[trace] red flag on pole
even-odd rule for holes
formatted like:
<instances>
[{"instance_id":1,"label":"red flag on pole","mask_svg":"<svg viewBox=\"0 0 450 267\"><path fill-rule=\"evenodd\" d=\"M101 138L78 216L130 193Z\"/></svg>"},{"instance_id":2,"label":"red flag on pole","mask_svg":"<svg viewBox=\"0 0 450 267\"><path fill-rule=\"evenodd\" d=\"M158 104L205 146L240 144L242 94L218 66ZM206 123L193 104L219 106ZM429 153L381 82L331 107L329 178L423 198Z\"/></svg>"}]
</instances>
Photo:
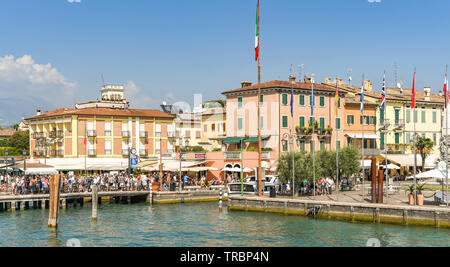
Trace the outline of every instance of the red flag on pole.
<instances>
[{"instance_id":1,"label":"red flag on pole","mask_svg":"<svg viewBox=\"0 0 450 267\"><path fill-rule=\"evenodd\" d=\"M449 91L448 84L448 74L446 73L445 77L444 86L443 93L444 91L445 104L445 108L447 108L449 103L449 94L448 89Z\"/></svg>"},{"instance_id":2,"label":"red flag on pole","mask_svg":"<svg viewBox=\"0 0 450 267\"><path fill-rule=\"evenodd\" d=\"M412 92L412 98L411 100L412 104L411 108L414 109L415 109L416 105L415 94L415 86L416 70L414 73L413 83Z\"/></svg>"}]
</instances>

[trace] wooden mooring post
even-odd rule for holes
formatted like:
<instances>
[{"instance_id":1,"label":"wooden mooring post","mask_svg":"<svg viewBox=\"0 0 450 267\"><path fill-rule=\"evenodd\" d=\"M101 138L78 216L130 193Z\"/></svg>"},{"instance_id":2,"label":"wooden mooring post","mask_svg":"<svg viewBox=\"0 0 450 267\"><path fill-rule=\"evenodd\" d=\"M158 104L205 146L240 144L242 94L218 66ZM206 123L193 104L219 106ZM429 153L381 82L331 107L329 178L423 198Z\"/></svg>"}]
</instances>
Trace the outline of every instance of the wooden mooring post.
<instances>
[{"instance_id":1,"label":"wooden mooring post","mask_svg":"<svg viewBox=\"0 0 450 267\"><path fill-rule=\"evenodd\" d=\"M52 175L50 179L50 186L49 207L49 214L48 227L53 228L57 228L60 199L60 175Z\"/></svg>"},{"instance_id":2,"label":"wooden mooring post","mask_svg":"<svg viewBox=\"0 0 450 267\"><path fill-rule=\"evenodd\" d=\"M95 184L92 188L92 220L97 220L98 216L98 188Z\"/></svg>"}]
</instances>

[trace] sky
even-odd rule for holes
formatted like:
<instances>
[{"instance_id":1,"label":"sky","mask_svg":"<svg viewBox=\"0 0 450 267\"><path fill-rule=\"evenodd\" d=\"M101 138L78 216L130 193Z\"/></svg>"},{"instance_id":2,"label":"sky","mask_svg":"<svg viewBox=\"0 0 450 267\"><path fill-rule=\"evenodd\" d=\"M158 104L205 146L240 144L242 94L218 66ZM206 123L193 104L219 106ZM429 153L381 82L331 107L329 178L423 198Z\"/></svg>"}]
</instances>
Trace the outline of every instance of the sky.
<instances>
[{"instance_id":1,"label":"sky","mask_svg":"<svg viewBox=\"0 0 450 267\"><path fill-rule=\"evenodd\" d=\"M193 103L195 94L203 94L203 100L223 99L222 91L239 88L242 80L257 82L257 65L254 60L254 52L256 0L4 0L0 0L0 125L11 123L20 118L34 115L36 108L51 109L99 98L102 83L125 84L126 96L134 108L158 108L163 100L172 103L182 101ZM395 68L397 64L398 80L406 88L411 88L414 69L417 68L417 87L431 86L435 94L443 88L445 66L450 60L449 52L450 0L261 0L261 47L262 81L287 80L291 71L299 77L300 65L304 65L303 74L314 74L316 82L323 82L326 77L340 77L347 81L349 69L355 85L360 85L363 74L372 81L375 90L380 90L384 70L388 86L394 86Z\"/></svg>"}]
</instances>

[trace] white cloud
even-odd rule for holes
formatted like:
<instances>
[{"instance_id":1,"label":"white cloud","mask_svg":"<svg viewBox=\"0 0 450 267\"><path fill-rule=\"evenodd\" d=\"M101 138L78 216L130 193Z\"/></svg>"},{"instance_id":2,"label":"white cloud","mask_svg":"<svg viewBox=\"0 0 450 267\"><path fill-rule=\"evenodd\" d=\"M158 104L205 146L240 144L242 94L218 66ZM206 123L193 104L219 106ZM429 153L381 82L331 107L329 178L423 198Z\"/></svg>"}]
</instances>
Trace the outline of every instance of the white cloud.
<instances>
[{"instance_id":1,"label":"white cloud","mask_svg":"<svg viewBox=\"0 0 450 267\"><path fill-rule=\"evenodd\" d=\"M60 101L65 104L73 102L74 90L77 83L70 82L55 68L50 63L44 64L36 64L31 55L25 55L16 59L13 55L8 55L0 58L0 97L5 98L11 98L18 97L22 98L33 97L38 97L46 100L50 102Z\"/></svg>"},{"instance_id":2,"label":"white cloud","mask_svg":"<svg viewBox=\"0 0 450 267\"><path fill-rule=\"evenodd\" d=\"M81 3L81 0L66 0L70 3Z\"/></svg>"},{"instance_id":3,"label":"white cloud","mask_svg":"<svg viewBox=\"0 0 450 267\"><path fill-rule=\"evenodd\" d=\"M140 89L135 83L134 81L129 81L125 84L124 88L125 92L125 96L130 103L130 106L134 108L149 109L159 109L159 105L163 102L159 99L154 99L150 97L147 93L142 93Z\"/></svg>"}]
</instances>

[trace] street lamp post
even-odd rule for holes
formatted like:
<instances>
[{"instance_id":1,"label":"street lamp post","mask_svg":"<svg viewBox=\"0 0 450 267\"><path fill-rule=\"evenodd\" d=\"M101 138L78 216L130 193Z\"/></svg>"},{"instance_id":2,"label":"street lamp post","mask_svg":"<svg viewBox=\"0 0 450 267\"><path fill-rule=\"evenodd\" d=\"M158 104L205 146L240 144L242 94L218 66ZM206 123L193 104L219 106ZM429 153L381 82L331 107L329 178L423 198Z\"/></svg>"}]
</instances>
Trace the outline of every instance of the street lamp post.
<instances>
[{"instance_id":1,"label":"street lamp post","mask_svg":"<svg viewBox=\"0 0 450 267\"><path fill-rule=\"evenodd\" d=\"M26 173L26 160L27 152L24 148L23 152L24 160L24 173Z\"/></svg>"},{"instance_id":2,"label":"street lamp post","mask_svg":"<svg viewBox=\"0 0 450 267\"><path fill-rule=\"evenodd\" d=\"M7 148L4 153L5 155L5 173L7 174L8 159L9 153L8 149Z\"/></svg>"},{"instance_id":3,"label":"street lamp post","mask_svg":"<svg viewBox=\"0 0 450 267\"><path fill-rule=\"evenodd\" d=\"M292 160L292 192L294 198L295 196L295 153L294 140L296 140L297 136L296 134L292 133L292 130L290 130L290 133L285 133L283 136L283 141L288 141L290 146L291 146Z\"/></svg>"}]
</instances>

